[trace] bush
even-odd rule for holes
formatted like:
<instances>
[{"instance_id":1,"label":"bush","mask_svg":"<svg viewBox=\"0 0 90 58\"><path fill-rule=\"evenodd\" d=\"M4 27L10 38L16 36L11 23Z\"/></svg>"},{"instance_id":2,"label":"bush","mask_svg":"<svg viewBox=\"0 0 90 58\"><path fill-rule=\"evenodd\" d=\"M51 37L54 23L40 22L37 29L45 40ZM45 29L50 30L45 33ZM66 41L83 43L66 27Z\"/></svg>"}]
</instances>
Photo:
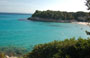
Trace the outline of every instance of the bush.
<instances>
[{"instance_id":1,"label":"bush","mask_svg":"<svg viewBox=\"0 0 90 58\"><path fill-rule=\"evenodd\" d=\"M0 52L0 58L5 58L5 54Z\"/></svg>"},{"instance_id":2,"label":"bush","mask_svg":"<svg viewBox=\"0 0 90 58\"><path fill-rule=\"evenodd\" d=\"M24 58L90 58L90 38L86 39L78 38L78 40L75 40L75 38L70 38L72 39L67 39L63 41L54 41L49 43L36 45L32 51L24 56Z\"/></svg>"},{"instance_id":3,"label":"bush","mask_svg":"<svg viewBox=\"0 0 90 58\"><path fill-rule=\"evenodd\" d=\"M21 56L28 52L28 50L24 48L22 48L11 46L7 46L9 47L0 47L0 52L4 53L5 55L12 56Z\"/></svg>"}]
</instances>

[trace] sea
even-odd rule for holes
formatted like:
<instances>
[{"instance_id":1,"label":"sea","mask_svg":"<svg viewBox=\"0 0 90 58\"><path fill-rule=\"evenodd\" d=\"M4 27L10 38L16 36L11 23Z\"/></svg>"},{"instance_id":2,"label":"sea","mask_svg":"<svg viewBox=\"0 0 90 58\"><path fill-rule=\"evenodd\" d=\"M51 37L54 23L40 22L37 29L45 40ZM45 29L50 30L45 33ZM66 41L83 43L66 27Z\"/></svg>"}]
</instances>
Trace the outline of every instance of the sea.
<instances>
[{"instance_id":1,"label":"sea","mask_svg":"<svg viewBox=\"0 0 90 58\"><path fill-rule=\"evenodd\" d=\"M27 20L27 18L31 17L33 15L31 14L22 14L6 13L0 13L0 47L7 46L12 46L23 47L27 48L35 45L40 44L51 42L55 40L61 41L59 40L69 39L75 37L77 40L80 36L81 37L85 39L89 37L90 37L90 36L85 33L85 29L86 30L90 31L90 27L85 25L76 24L70 23L63 23L47 22L40 22Z\"/></svg>"}]
</instances>

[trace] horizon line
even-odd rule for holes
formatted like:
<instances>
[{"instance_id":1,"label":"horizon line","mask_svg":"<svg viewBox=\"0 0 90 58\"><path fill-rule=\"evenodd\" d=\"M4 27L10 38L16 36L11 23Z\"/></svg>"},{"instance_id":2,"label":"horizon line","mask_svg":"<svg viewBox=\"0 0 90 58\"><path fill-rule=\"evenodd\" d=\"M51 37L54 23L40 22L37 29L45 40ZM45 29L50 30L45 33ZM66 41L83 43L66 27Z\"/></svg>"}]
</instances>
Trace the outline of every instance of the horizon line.
<instances>
[{"instance_id":1,"label":"horizon line","mask_svg":"<svg viewBox=\"0 0 90 58\"><path fill-rule=\"evenodd\" d=\"M29 12L27 13L27 12L0 12L0 13L11 13L11 14L33 14L34 12L30 13ZM61 11L61 12L89 12L89 11ZM50 10L50 11L60 11L60 10ZM39 10L39 11L47 11L47 10ZM49 10L49 9L48 9ZM36 11L36 10L35 11Z\"/></svg>"}]
</instances>

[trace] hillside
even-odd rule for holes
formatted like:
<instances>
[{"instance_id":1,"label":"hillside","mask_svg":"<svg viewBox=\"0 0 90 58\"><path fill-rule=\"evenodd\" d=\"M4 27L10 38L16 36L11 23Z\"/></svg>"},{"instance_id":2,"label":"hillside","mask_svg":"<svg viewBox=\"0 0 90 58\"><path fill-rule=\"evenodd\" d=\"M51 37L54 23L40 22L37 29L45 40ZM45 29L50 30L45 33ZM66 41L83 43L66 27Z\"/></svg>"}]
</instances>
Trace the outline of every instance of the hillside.
<instances>
[{"instance_id":1,"label":"hillside","mask_svg":"<svg viewBox=\"0 0 90 58\"><path fill-rule=\"evenodd\" d=\"M78 12L68 12L54 11L49 10L45 11L41 11L37 10L36 11L32 16L33 17L28 18L28 20L39 21L53 22L71 22L76 21L74 22L78 21L83 22L88 22L89 13L80 11Z\"/></svg>"}]
</instances>

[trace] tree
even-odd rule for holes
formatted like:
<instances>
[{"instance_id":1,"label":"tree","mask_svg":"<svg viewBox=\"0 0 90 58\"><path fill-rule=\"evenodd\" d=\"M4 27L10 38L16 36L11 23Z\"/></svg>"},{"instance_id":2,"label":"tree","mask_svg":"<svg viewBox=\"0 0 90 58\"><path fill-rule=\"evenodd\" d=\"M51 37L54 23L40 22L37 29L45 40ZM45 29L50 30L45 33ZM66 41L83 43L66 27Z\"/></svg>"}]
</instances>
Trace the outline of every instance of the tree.
<instances>
[{"instance_id":1,"label":"tree","mask_svg":"<svg viewBox=\"0 0 90 58\"><path fill-rule=\"evenodd\" d=\"M89 11L90 9L90 0L86 0L86 5L88 8Z\"/></svg>"},{"instance_id":2,"label":"tree","mask_svg":"<svg viewBox=\"0 0 90 58\"><path fill-rule=\"evenodd\" d=\"M88 8L88 10L90 10L90 0L86 0L86 5ZM87 21L88 19L88 26L90 22L90 17L89 17L88 18ZM89 15L90 16L90 11L89 14Z\"/></svg>"}]
</instances>

